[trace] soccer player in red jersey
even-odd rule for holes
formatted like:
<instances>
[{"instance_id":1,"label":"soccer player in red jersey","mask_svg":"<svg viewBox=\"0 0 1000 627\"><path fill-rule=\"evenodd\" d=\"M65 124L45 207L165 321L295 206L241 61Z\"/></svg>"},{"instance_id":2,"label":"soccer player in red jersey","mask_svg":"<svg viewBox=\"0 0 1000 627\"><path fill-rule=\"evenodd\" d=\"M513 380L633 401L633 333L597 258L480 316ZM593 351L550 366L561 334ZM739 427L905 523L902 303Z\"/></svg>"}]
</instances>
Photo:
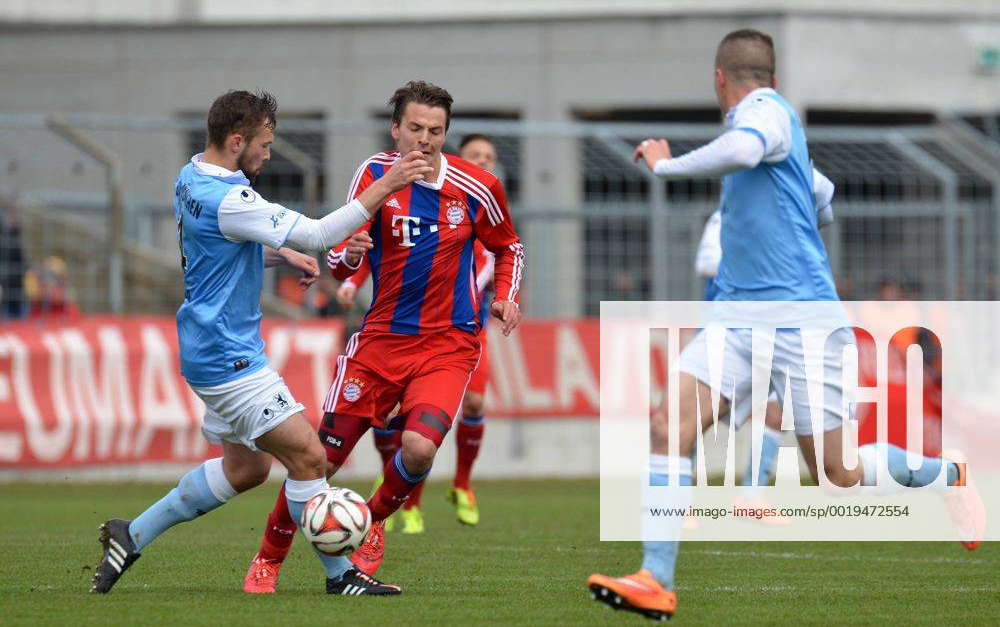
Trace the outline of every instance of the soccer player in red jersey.
<instances>
[{"instance_id":1,"label":"soccer player in red jersey","mask_svg":"<svg viewBox=\"0 0 1000 627\"><path fill-rule=\"evenodd\" d=\"M457 459L453 485L446 497L455 506L457 519L464 524L477 525L479 520L478 505L470 484L471 470L480 448L484 429L484 413L485 393L490 374L485 326L480 332L481 357L468 386L463 402L462 417L456 428ZM495 171L497 163L497 152L494 142L488 135L471 134L464 136L458 147L460 157L491 173ZM480 316L485 323L489 317L487 291L493 281L494 255L478 240L473 244L477 271L476 285L482 310ZM402 533L407 534L423 533L424 524L420 506L424 483L415 488L402 508ZM353 306L358 290L371 275L371 266L365 257L359 269L343 282L337 294L338 302L347 307ZM400 431L373 429L375 447L382 457L383 465L395 454L400 445ZM336 267L339 251L333 249L328 257L331 270ZM386 521L386 530L390 530L392 519ZM379 476L375 488L382 480Z\"/></svg>"},{"instance_id":2,"label":"soccer player in red jersey","mask_svg":"<svg viewBox=\"0 0 1000 627\"><path fill-rule=\"evenodd\" d=\"M463 402L462 417L456 429L457 459L453 485L448 494L449 501L455 506L457 519L464 524L475 525L479 523L479 510L475 495L469 483L473 464L478 455L484 431L485 392L490 373L487 341L488 337L485 328L480 332L481 356L480 361L473 375ZM496 146L489 137L481 134L472 134L464 137L459 147L460 156L491 173L495 171L497 160ZM485 306L487 290L494 278L494 254L482 246L476 245L478 273L476 279L476 287L479 292L480 300ZM481 315L485 322L486 316L484 311Z\"/></svg>"},{"instance_id":3,"label":"soccer player in red jersey","mask_svg":"<svg viewBox=\"0 0 1000 627\"><path fill-rule=\"evenodd\" d=\"M339 357L335 379L326 399L319 434L327 453L329 474L334 475L368 427L386 428L385 417L398 403L401 409L391 426L402 429L401 448L384 467L384 481L368 502L374 522L365 544L348 559L341 558L344 573L355 567L371 575L379 567L384 549L383 521L404 503L414 487L424 479L461 403L480 354L478 335L481 325L479 296L475 285L474 242L479 239L495 256L495 295L489 313L500 320L502 333L509 334L521 319L517 298L524 266L524 252L507 211L505 193L497 178L461 158L442 155L453 100L446 90L423 82L411 82L396 91L388 103L393 107L391 130L398 152L377 153L362 164L351 183L349 198L361 193L405 153L421 151L434 170L419 181L390 196L362 229L338 247L332 258L334 275L343 280L357 270L365 253L370 257L375 294L361 330L349 339L345 353ZM261 548L252 562L243 586L247 592L273 592L282 561L292 537L275 531L293 525L281 494L269 518Z\"/></svg>"}]
</instances>

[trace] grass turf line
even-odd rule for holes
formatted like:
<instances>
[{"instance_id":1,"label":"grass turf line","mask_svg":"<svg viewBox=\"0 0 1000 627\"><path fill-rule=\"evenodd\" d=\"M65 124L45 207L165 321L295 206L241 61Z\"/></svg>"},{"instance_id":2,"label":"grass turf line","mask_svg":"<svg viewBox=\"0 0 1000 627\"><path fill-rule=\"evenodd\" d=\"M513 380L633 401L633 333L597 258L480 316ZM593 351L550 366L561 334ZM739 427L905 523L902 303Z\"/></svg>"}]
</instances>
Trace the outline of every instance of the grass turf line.
<instances>
[{"instance_id":1,"label":"grass turf line","mask_svg":"<svg viewBox=\"0 0 1000 627\"><path fill-rule=\"evenodd\" d=\"M616 575L634 571L642 557L638 543L598 543L598 485L596 481L484 481L477 484L483 519L475 529L459 525L444 498L446 484L429 484L423 497L428 532L419 536L388 535L388 552L380 577L404 587L404 595L393 598L346 598L325 596L323 570L300 537L282 573L277 596L248 596L240 590L247 563L258 545L261 528L278 489L271 483L241 496L206 517L173 528L151 545L110 595L99 597L87 593L99 551L97 525L108 517L132 517L171 487L164 484L36 484L0 486L0 553L3 557L0 603L2 624L277 624L386 624L446 624L480 622L499 624L645 624L639 616L611 612L589 600L583 581L594 570ZM956 543L690 543L682 545L678 569L678 621L684 624L775 623L818 624L850 622L863 624L898 620L910 623L982 623L1000 616L1000 546L988 542L975 552L966 552ZM366 495L370 485L348 484Z\"/></svg>"}]
</instances>

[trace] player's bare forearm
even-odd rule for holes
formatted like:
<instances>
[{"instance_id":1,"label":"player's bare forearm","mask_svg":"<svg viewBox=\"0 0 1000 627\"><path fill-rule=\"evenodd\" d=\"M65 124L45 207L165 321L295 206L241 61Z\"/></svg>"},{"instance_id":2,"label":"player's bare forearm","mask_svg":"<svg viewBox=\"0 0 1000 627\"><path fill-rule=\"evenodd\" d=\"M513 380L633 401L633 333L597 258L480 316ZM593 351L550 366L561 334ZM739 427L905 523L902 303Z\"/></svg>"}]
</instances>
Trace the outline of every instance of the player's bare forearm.
<instances>
[{"instance_id":1,"label":"player's bare forearm","mask_svg":"<svg viewBox=\"0 0 1000 627\"><path fill-rule=\"evenodd\" d=\"M268 251L269 250L273 253L273 257L279 261L272 265L286 265L300 271L302 274L299 280L300 287L306 289L312 285L320 276L319 267L315 258L311 256L294 250L290 248L281 248L280 250L265 249L265 259L267 259Z\"/></svg>"},{"instance_id":2,"label":"player's bare forearm","mask_svg":"<svg viewBox=\"0 0 1000 627\"><path fill-rule=\"evenodd\" d=\"M265 245L264 250L264 259L265 267L268 268L285 265L285 259L277 252L279 251Z\"/></svg>"}]
</instances>

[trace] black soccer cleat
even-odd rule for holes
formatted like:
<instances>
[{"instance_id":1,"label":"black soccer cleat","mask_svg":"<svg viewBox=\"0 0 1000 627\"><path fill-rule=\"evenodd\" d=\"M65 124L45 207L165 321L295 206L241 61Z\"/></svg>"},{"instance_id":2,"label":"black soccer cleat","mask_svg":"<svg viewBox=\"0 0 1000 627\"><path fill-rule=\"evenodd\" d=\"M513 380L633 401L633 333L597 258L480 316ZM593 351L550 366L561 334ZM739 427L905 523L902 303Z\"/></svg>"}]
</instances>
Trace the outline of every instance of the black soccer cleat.
<instances>
[{"instance_id":1,"label":"black soccer cleat","mask_svg":"<svg viewBox=\"0 0 1000 627\"><path fill-rule=\"evenodd\" d=\"M351 568L339 579L327 579L326 590L328 594L355 596L364 595L385 596L401 594L402 590L399 586L384 583L367 574L355 568Z\"/></svg>"},{"instance_id":2,"label":"black soccer cleat","mask_svg":"<svg viewBox=\"0 0 1000 627\"><path fill-rule=\"evenodd\" d=\"M140 558L140 554L136 549L129 532L129 526L131 521L119 519L110 519L101 525L99 541L103 546L103 556L101 561L97 566L92 580L93 584L90 593L107 594L125 571Z\"/></svg>"}]
</instances>

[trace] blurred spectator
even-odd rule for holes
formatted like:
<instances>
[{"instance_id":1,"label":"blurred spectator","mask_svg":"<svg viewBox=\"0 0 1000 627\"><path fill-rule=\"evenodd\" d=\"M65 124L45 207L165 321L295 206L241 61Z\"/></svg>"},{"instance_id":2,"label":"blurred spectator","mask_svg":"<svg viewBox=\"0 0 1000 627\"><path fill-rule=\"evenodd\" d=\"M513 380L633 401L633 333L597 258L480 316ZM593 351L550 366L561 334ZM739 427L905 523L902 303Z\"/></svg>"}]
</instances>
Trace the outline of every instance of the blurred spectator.
<instances>
[{"instance_id":1,"label":"blurred spectator","mask_svg":"<svg viewBox=\"0 0 1000 627\"><path fill-rule=\"evenodd\" d=\"M29 269L24 278L24 288L29 305L28 317L35 319L60 317L74 319L79 317L79 309L73 301L70 291L66 262L59 257L50 256L40 265Z\"/></svg>"},{"instance_id":2,"label":"blurred spectator","mask_svg":"<svg viewBox=\"0 0 1000 627\"><path fill-rule=\"evenodd\" d=\"M877 292L878 300L889 301L898 301L904 299L902 288L898 281L887 277L880 280L878 285Z\"/></svg>"},{"instance_id":3,"label":"blurred spectator","mask_svg":"<svg viewBox=\"0 0 1000 627\"><path fill-rule=\"evenodd\" d=\"M0 319L14 319L23 317L26 303L24 288L24 279L26 268L23 253L17 207L12 202L0 198Z\"/></svg>"}]
</instances>

